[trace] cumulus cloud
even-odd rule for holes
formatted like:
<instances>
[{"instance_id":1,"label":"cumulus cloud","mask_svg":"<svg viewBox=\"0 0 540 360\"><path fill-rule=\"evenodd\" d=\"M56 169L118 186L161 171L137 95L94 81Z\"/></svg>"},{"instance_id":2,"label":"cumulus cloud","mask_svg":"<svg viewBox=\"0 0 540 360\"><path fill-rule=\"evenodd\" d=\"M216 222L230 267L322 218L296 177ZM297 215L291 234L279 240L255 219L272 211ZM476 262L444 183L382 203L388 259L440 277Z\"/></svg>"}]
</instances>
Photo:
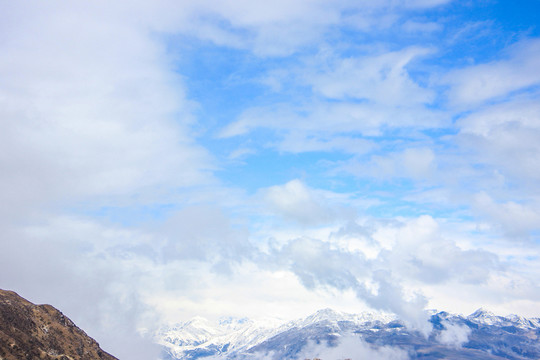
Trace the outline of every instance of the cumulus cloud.
<instances>
[{"instance_id":1,"label":"cumulus cloud","mask_svg":"<svg viewBox=\"0 0 540 360\"><path fill-rule=\"evenodd\" d=\"M377 264L377 261L367 260L360 252L351 252L336 248L324 241L304 238L292 240L279 249L275 249L269 261L278 263L292 271L300 280L304 286L313 289L321 288L336 289L340 291L351 290L355 292L358 298L372 308L379 310L396 314L407 326L419 331L427 336L431 330L431 325L427 321L429 316L425 310L428 301L422 294L416 293L407 295L399 279L392 274L389 264Z\"/></svg>"},{"instance_id":2,"label":"cumulus cloud","mask_svg":"<svg viewBox=\"0 0 540 360\"><path fill-rule=\"evenodd\" d=\"M447 194L441 207L473 205L473 210L515 237L536 231L538 220L538 112L534 61L538 56L538 41L523 41L508 50L506 59L454 70L443 80L454 103L475 108L452 123L429 79L416 75L417 63L437 55L436 48L409 44L380 45L379 37L352 54L332 44L341 29L363 35L372 30L438 31L432 22L402 21L410 12L446 4L445 0L380 1L281 1L273 3L205 0L187 1L63 3L59 2L3 3L0 13L0 203L0 229L4 237L0 245L1 283L36 301L55 304L117 356L131 359L151 359L155 352L141 333L159 323L165 310L188 317L188 310L224 313L238 310L239 300L255 299L241 308L255 313L270 300L273 311L303 311L310 292L349 294L351 307L363 304L400 315L408 325L426 333L426 290L449 284L475 287L480 299L505 297L509 287L530 308L539 295L534 283L537 270L529 270L527 281L508 271L493 252L459 242L473 231L467 228L453 238L445 237L437 216L365 220L379 194L370 184L384 178L410 178L420 183L439 180ZM215 125L223 130L216 143L263 129L273 134L262 141L269 151L338 153L342 164L352 164L354 194L326 189L343 185L337 181L324 190L309 186L310 178L262 188L254 195L219 184L217 160L198 138L211 124L197 124L197 108L174 56L185 56L174 47L183 41L235 51L269 68L267 79L280 94L264 94L264 101L243 104L231 123ZM255 143L224 152L233 160L259 154ZM400 358L400 352L359 346L361 353L380 358ZM440 340L462 343L463 330L450 328ZM443 157L432 142L458 151ZM288 226L270 229L269 213ZM448 135L430 138L429 131L443 126ZM298 62L279 62L289 55L301 52ZM474 226L462 219L470 215L467 209L457 215L464 227ZM130 211L147 213L145 221L129 215ZM498 183L486 182L487 174L497 174ZM512 94L511 101L500 101L505 94ZM322 301L309 300L311 309Z\"/></svg>"},{"instance_id":3,"label":"cumulus cloud","mask_svg":"<svg viewBox=\"0 0 540 360\"><path fill-rule=\"evenodd\" d=\"M306 287L313 288L320 286L331 287L341 290L357 288L359 285L358 276L367 274L369 266L361 254L345 252L334 248L329 244L319 240L303 238L293 240L289 242L275 253L274 258L289 267L299 278Z\"/></svg>"},{"instance_id":4,"label":"cumulus cloud","mask_svg":"<svg viewBox=\"0 0 540 360\"><path fill-rule=\"evenodd\" d=\"M353 291L360 300L372 308L396 314L408 326L428 336L432 329L426 309L429 299L422 292L422 288L453 282L486 286L492 277L505 271L505 267L496 255L485 250L460 248L453 240L443 237L437 221L429 216L422 216L402 222L371 224L368 229L357 226L347 226L330 233L326 239L300 238L287 241L280 247L274 247L265 262L293 272L308 289L336 289L340 291ZM356 238L360 238L359 242L351 241Z\"/></svg>"},{"instance_id":5,"label":"cumulus cloud","mask_svg":"<svg viewBox=\"0 0 540 360\"><path fill-rule=\"evenodd\" d=\"M452 324L448 322L443 322L444 329L437 335L437 339L440 343L458 348L461 348L464 344L468 342L468 338L472 331L468 326L464 325Z\"/></svg>"},{"instance_id":6,"label":"cumulus cloud","mask_svg":"<svg viewBox=\"0 0 540 360\"><path fill-rule=\"evenodd\" d=\"M373 275L372 281L375 283L375 293L365 286L358 287L356 291L359 297L372 307L376 309L396 314L405 324L408 327L418 331L427 338L432 329L432 325L428 322L429 316L425 309L428 302L426 297L420 292L415 292L407 296L399 280L395 278L391 272L387 270L377 270Z\"/></svg>"},{"instance_id":7,"label":"cumulus cloud","mask_svg":"<svg viewBox=\"0 0 540 360\"><path fill-rule=\"evenodd\" d=\"M460 248L451 240L441 236L438 223L430 216L424 215L412 220L397 228L391 237L393 243L390 248L383 250L380 255L398 274L402 274L404 278L415 278L426 283L440 283L456 278L465 283L485 283L489 278L491 272L502 268L497 256L487 251L474 249L466 250Z\"/></svg>"},{"instance_id":8,"label":"cumulus cloud","mask_svg":"<svg viewBox=\"0 0 540 360\"><path fill-rule=\"evenodd\" d=\"M88 221L82 213L72 217L57 214L78 210L99 215L104 207L144 206L164 203L181 188L199 186L213 182L214 161L206 149L196 144L192 130L195 104L188 100L183 82L173 69L162 34L181 33L227 46L248 49L260 55L286 54L315 39L328 24L339 22L344 6L325 2L314 4L301 1L272 6L261 12L260 4L232 2L177 3L162 1L151 6L145 3L108 4L104 2L69 4L51 3L29 6L18 4L2 5L2 57L0 64L1 85L0 162L2 169L0 176L3 232L12 238L2 242L2 260L17 276L2 276L2 284L52 303L72 313L92 330L97 328L110 329L105 323L117 324L111 316L118 315L131 335L141 323L153 323L146 320L142 283L153 284L165 264L194 261L210 262L221 270L227 269L226 261L251 252L244 232L235 230L224 214L214 207L193 207L177 212L159 229L124 228L94 219ZM301 222L325 221L336 215L324 205L324 196L296 180L284 186L268 189L268 200L279 211ZM82 303L96 317L94 325L76 310ZM110 350L121 356L123 345L116 344ZM47 210L51 214L45 217L39 210ZM227 30L222 25L223 21L231 25ZM56 280L47 287L48 279Z\"/></svg>"}]
</instances>

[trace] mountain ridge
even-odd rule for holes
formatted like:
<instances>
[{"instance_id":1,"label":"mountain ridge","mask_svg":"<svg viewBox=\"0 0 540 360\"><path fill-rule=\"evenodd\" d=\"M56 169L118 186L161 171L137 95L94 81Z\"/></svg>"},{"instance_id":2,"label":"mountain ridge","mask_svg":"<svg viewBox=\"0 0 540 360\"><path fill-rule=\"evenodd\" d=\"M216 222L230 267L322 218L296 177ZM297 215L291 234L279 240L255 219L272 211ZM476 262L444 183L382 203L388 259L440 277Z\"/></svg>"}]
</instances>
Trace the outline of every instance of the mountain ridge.
<instances>
[{"instance_id":1,"label":"mountain ridge","mask_svg":"<svg viewBox=\"0 0 540 360\"><path fill-rule=\"evenodd\" d=\"M306 317L284 323L277 327L257 325L262 331L258 332L253 320L243 320L243 325L227 332L223 329L215 331L221 334L215 337L210 337L202 341L181 346L173 346L157 333L158 341L164 348L164 359L179 360L210 359L245 359L256 358L262 354L270 360L295 359L310 344L324 344L329 347L338 347L342 338L354 336L374 349L389 346L401 350L411 358L434 359L450 358L463 359L510 359L519 360L540 358L540 318L526 318L516 315L499 316L481 308L467 316L440 311L431 311L430 323L434 329L428 338L413 329L409 329L396 316L380 313L370 313L350 314L327 309L322 309ZM179 332L179 336L187 336ZM242 343L237 343L239 337Z\"/></svg>"},{"instance_id":2,"label":"mountain ridge","mask_svg":"<svg viewBox=\"0 0 540 360\"><path fill-rule=\"evenodd\" d=\"M79 328L65 315L51 305L36 305L18 295L16 292L0 289L0 359L7 360L33 359L56 360L119 360L101 349L96 341Z\"/></svg>"}]
</instances>

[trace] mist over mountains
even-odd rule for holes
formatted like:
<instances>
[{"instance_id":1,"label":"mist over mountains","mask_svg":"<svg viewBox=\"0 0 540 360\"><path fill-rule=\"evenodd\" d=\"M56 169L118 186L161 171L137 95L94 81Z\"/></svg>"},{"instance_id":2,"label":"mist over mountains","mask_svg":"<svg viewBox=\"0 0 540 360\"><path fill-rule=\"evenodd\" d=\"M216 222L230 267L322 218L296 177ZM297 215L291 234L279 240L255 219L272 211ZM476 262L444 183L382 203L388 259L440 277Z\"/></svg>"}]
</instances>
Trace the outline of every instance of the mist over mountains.
<instances>
[{"instance_id":1,"label":"mist over mountains","mask_svg":"<svg viewBox=\"0 0 540 360\"><path fill-rule=\"evenodd\" d=\"M10 289L35 303L53 304L98 341L102 347L122 360L156 360L165 346L167 358L331 359L350 358L382 359L479 357L538 358L536 332L512 316L488 325L472 318L428 313L425 308L467 314L482 306L498 314L540 315L540 1L376 0L226 0L86 1L0 0L0 288ZM396 314L396 319L323 317L293 324L254 320L272 313L289 321L327 307L353 313L369 310ZM213 319L232 315L220 325L199 320L162 330L159 347L150 339L161 326L197 316Z\"/></svg>"},{"instance_id":2,"label":"mist over mountains","mask_svg":"<svg viewBox=\"0 0 540 360\"><path fill-rule=\"evenodd\" d=\"M155 338L163 347L163 358L167 360L224 359L265 359L269 360L319 358L328 360L369 358L379 359L540 359L540 318L526 318L516 315L498 316L482 308L467 316L432 311L429 320L432 330L427 337L422 332L408 328L396 316L372 313L350 314L324 309L304 318L282 324L273 319L259 320L223 318L217 323L198 317L186 322L161 329Z\"/></svg>"},{"instance_id":3,"label":"mist over mountains","mask_svg":"<svg viewBox=\"0 0 540 360\"><path fill-rule=\"evenodd\" d=\"M318 359L329 360L362 359L393 360L422 359L500 359L523 360L540 358L540 318L526 318L518 315L498 316L484 309L480 309L467 316L429 310L429 333L406 325L398 316L392 314L367 312L356 314L340 312L327 308L318 311L306 317L287 322L274 318L262 318L254 320L246 318L224 317L215 322L199 317L177 324L163 327L154 334L154 342L161 347L161 354L151 358L162 360L289 360ZM35 305L13 292L0 290L0 359L7 360L25 359L74 360L117 359L100 348L99 344L58 310L50 305Z\"/></svg>"}]
</instances>

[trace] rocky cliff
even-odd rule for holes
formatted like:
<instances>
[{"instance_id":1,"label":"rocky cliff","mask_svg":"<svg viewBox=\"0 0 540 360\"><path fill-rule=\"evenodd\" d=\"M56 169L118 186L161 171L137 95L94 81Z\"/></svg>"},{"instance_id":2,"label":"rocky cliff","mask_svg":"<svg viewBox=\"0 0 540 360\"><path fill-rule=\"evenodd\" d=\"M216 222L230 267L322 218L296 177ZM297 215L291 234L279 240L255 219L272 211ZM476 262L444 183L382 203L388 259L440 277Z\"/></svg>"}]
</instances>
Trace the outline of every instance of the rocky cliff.
<instances>
[{"instance_id":1,"label":"rocky cliff","mask_svg":"<svg viewBox=\"0 0 540 360\"><path fill-rule=\"evenodd\" d=\"M72 321L51 305L35 305L11 291L0 290L0 360L19 360L23 359L32 360L40 359L57 360L92 360L96 359L111 360L117 359L102 350L97 342L76 326Z\"/></svg>"}]
</instances>

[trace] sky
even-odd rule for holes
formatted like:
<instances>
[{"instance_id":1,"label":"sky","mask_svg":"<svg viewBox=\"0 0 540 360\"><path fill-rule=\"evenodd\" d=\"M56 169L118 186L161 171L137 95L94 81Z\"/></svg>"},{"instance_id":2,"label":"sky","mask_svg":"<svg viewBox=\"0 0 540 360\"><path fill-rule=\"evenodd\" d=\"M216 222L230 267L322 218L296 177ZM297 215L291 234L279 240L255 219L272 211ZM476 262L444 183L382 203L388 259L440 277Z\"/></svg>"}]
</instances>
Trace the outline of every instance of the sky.
<instances>
[{"instance_id":1,"label":"sky","mask_svg":"<svg viewBox=\"0 0 540 360\"><path fill-rule=\"evenodd\" d=\"M157 350L149 337L158 326L201 316L214 320L223 316L299 318L324 307L346 312L377 311L395 313L412 327L429 333L426 308L468 314L482 306L498 314L540 315L540 1L368 0L278 0L271 2L238 0L98 1L0 1L0 288L13 290L36 303L52 303L119 358L151 359Z\"/></svg>"}]
</instances>

